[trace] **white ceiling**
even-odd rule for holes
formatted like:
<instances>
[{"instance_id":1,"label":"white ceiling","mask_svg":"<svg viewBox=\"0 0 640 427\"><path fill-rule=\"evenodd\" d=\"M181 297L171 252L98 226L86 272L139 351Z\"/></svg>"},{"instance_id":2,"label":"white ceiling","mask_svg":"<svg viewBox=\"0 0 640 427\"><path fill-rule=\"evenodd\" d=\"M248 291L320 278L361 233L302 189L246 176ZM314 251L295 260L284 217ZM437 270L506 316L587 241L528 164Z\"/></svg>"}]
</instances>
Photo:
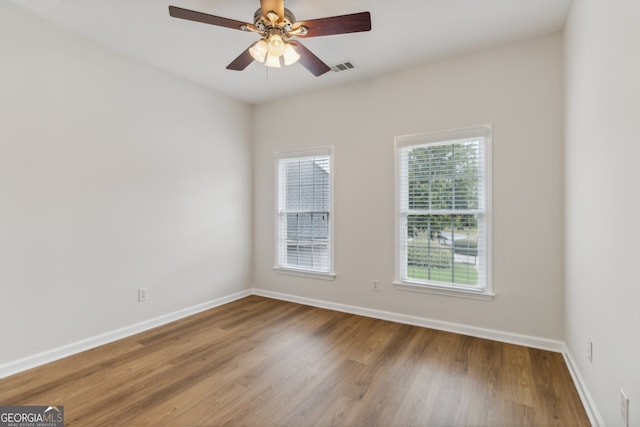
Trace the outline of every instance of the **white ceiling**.
<instances>
[{"instance_id":1,"label":"white ceiling","mask_svg":"<svg viewBox=\"0 0 640 427\"><path fill-rule=\"evenodd\" d=\"M340 0L287 0L285 6L293 12L298 20L304 20L367 11L372 14L372 32L300 39L302 43L329 65L349 60L358 67L352 70L315 77L299 65L271 70L255 62L242 72L226 70L226 66L258 38L255 34L169 17L167 6L171 5L252 23L254 11L260 6L259 0L10 0L73 32L78 33L126 54L243 101L256 104L298 93L367 78L444 56L450 56L477 49L528 38L562 29L572 0L396 0L392 1Z\"/></svg>"}]
</instances>

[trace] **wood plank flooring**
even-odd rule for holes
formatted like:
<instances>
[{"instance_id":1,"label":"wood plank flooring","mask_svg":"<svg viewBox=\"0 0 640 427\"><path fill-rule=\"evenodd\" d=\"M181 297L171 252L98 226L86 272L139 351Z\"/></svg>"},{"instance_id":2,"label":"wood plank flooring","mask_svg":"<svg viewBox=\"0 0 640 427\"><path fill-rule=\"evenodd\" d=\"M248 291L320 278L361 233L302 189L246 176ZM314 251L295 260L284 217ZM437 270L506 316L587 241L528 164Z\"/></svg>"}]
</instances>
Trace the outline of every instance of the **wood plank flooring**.
<instances>
[{"instance_id":1,"label":"wood plank flooring","mask_svg":"<svg viewBox=\"0 0 640 427\"><path fill-rule=\"evenodd\" d=\"M589 422L563 359L560 354L253 296L163 326L47 365L0 380L0 405L64 405L66 426L477 426L589 426Z\"/></svg>"}]
</instances>

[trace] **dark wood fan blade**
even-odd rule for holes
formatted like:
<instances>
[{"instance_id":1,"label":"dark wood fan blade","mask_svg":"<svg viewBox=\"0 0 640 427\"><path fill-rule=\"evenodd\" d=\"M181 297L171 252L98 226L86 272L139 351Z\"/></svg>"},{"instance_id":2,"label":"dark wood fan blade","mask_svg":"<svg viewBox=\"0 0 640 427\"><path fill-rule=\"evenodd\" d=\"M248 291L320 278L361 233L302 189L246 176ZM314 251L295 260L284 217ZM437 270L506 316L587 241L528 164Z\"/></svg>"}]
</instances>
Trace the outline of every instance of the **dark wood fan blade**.
<instances>
[{"instance_id":1,"label":"dark wood fan blade","mask_svg":"<svg viewBox=\"0 0 640 427\"><path fill-rule=\"evenodd\" d=\"M254 60L249 51L250 48L254 46L258 42L255 42L244 51L234 60L226 67L226 69L238 71L242 71L243 70L254 61Z\"/></svg>"},{"instance_id":2,"label":"dark wood fan blade","mask_svg":"<svg viewBox=\"0 0 640 427\"><path fill-rule=\"evenodd\" d=\"M300 56L299 63L310 72L315 76L319 76L329 71L330 71L330 67L309 50L297 41L292 40L288 42L295 46L297 52Z\"/></svg>"},{"instance_id":3,"label":"dark wood fan blade","mask_svg":"<svg viewBox=\"0 0 640 427\"><path fill-rule=\"evenodd\" d=\"M181 8L173 6L169 6L169 12L170 16L177 18L193 21L214 25L229 28L240 30L247 24L243 22L204 13Z\"/></svg>"},{"instance_id":4,"label":"dark wood fan blade","mask_svg":"<svg viewBox=\"0 0 640 427\"><path fill-rule=\"evenodd\" d=\"M278 21L282 21L284 17L284 0L261 0L261 6L263 17L267 18L267 13L271 11L276 12L279 18Z\"/></svg>"},{"instance_id":5,"label":"dark wood fan blade","mask_svg":"<svg viewBox=\"0 0 640 427\"><path fill-rule=\"evenodd\" d=\"M341 34L367 31L371 31L371 19L369 11L359 13L323 18L298 22L293 26L296 28L303 25L309 29L307 35L299 35L299 37L314 37Z\"/></svg>"}]
</instances>

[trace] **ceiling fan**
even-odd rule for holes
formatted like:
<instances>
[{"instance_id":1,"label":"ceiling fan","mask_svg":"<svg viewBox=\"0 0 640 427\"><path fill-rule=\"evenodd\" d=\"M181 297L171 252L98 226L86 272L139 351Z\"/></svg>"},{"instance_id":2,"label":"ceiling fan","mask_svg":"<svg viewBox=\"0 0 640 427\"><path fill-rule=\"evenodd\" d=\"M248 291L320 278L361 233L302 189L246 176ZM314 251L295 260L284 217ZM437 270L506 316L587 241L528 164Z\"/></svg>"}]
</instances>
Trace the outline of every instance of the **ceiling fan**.
<instances>
[{"instance_id":1,"label":"ceiling fan","mask_svg":"<svg viewBox=\"0 0 640 427\"><path fill-rule=\"evenodd\" d=\"M255 60L264 64L269 67L280 67L298 62L315 76L319 76L329 71L330 67L309 50L296 40L291 40L292 37L305 38L359 32L371 30L370 12L364 12L303 21L297 22L292 12L284 7L284 0L260 0L261 7L256 10L252 24L173 6L169 6L169 13L172 17L245 31L253 32L259 35L261 39L251 45L225 68L231 70L242 71Z\"/></svg>"}]
</instances>

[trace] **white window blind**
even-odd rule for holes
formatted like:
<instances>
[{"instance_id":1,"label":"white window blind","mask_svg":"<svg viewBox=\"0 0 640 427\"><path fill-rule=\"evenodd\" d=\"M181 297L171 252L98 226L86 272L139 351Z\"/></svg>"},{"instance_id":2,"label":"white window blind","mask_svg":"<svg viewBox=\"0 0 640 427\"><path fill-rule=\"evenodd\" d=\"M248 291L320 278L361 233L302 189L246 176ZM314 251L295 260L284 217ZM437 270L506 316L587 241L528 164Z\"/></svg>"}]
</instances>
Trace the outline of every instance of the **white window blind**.
<instances>
[{"instance_id":1,"label":"white window blind","mask_svg":"<svg viewBox=\"0 0 640 427\"><path fill-rule=\"evenodd\" d=\"M322 273L330 273L332 268L331 215L331 157L327 150L322 150L317 154L306 155L301 153L294 156L282 156L278 160L278 181L277 202L278 208L277 247L277 266L283 268Z\"/></svg>"},{"instance_id":2,"label":"white window blind","mask_svg":"<svg viewBox=\"0 0 640 427\"><path fill-rule=\"evenodd\" d=\"M397 281L470 290L483 291L487 289L488 228L487 219L488 181L486 155L490 127L480 127L397 139L398 177L398 240Z\"/></svg>"}]
</instances>

